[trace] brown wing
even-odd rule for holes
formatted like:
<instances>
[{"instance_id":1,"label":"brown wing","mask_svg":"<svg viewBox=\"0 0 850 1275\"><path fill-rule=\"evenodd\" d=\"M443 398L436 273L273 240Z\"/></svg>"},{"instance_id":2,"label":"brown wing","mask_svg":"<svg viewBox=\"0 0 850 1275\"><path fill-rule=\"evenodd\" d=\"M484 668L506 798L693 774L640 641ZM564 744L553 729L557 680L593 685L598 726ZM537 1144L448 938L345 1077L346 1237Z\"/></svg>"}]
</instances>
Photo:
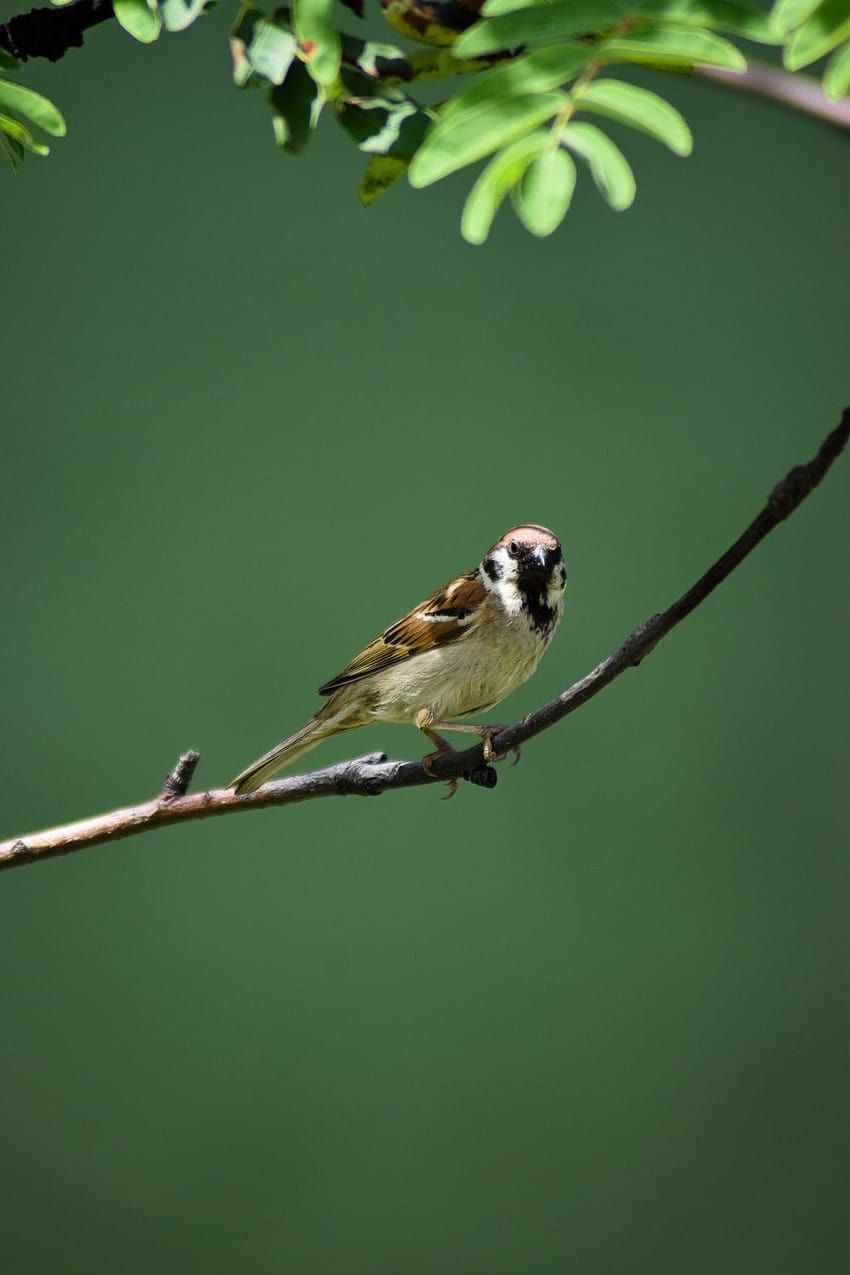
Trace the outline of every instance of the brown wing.
<instances>
[{"instance_id":1,"label":"brown wing","mask_svg":"<svg viewBox=\"0 0 850 1275\"><path fill-rule=\"evenodd\" d=\"M486 590L476 569L456 579L437 591L389 628L360 652L338 675L319 688L319 694L327 695L346 685L431 649L454 642L469 632L486 596Z\"/></svg>"}]
</instances>

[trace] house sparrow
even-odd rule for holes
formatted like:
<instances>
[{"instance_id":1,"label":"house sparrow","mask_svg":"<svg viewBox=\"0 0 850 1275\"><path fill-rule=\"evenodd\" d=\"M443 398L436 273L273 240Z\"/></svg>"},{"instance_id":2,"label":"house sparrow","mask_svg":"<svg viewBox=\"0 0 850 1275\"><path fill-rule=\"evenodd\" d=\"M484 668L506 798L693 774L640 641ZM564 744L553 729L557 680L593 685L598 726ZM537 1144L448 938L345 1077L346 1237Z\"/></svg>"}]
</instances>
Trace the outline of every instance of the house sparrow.
<instances>
[{"instance_id":1,"label":"house sparrow","mask_svg":"<svg viewBox=\"0 0 850 1275\"><path fill-rule=\"evenodd\" d=\"M335 677L318 689L327 701L304 726L237 776L229 786L241 795L254 791L273 775L331 735L379 721L416 724L437 749L423 759L427 767L439 754L453 751L437 730L468 731L485 739L485 760L494 760L491 737L500 727L463 724L446 719L488 711L532 675L561 617L566 576L560 545L553 532L539 525L521 525L506 532L488 551L479 566L442 587L369 644Z\"/></svg>"}]
</instances>

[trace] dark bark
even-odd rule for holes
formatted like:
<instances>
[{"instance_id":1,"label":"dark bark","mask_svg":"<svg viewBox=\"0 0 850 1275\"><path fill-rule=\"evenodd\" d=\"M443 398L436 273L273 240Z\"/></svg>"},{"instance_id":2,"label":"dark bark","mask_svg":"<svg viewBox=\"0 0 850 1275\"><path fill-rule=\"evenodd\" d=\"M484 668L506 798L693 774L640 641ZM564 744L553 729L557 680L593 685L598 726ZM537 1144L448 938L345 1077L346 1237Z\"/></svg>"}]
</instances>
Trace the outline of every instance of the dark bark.
<instances>
[{"instance_id":1,"label":"dark bark","mask_svg":"<svg viewBox=\"0 0 850 1275\"><path fill-rule=\"evenodd\" d=\"M0 26L0 46L23 62L31 58L44 58L53 62L59 61L70 48L82 47L85 30L114 17L111 0L78 0L73 4L58 8L38 8L12 18Z\"/></svg>"}]
</instances>

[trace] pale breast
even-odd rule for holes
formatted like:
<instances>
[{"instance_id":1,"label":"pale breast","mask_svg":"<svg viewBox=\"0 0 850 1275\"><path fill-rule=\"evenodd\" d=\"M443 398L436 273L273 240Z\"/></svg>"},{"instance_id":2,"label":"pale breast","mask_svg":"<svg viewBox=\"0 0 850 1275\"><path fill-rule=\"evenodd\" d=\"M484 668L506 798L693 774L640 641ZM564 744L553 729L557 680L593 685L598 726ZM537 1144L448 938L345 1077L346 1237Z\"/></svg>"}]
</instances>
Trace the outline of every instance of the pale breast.
<instances>
[{"instance_id":1,"label":"pale breast","mask_svg":"<svg viewBox=\"0 0 850 1275\"><path fill-rule=\"evenodd\" d=\"M534 671L548 643L547 635L530 633L524 620L496 628L488 627L486 634L477 629L453 644L425 652L384 671L375 681L376 701L371 713L379 720L411 722L422 708L430 709L436 719L445 720L484 711L498 703L526 680Z\"/></svg>"}]
</instances>

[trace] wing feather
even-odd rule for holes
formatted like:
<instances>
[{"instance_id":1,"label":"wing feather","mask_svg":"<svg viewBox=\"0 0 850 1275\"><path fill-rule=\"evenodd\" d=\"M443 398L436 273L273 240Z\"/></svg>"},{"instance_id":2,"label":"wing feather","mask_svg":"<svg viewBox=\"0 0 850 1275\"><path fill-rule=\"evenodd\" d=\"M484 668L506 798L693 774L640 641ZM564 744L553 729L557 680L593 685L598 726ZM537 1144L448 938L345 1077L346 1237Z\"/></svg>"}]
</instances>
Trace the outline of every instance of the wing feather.
<instances>
[{"instance_id":1,"label":"wing feather","mask_svg":"<svg viewBox=\"0 0 850 1275\"><path fill-rule=\"evenodd\" d=\"M319 694L328 695L344 686L430 650L452 643L464 637L472 628L487 593L476 568L444 586L387 629L364 649L335 677L319 688Z\"/></svg>"}]
</instances>

